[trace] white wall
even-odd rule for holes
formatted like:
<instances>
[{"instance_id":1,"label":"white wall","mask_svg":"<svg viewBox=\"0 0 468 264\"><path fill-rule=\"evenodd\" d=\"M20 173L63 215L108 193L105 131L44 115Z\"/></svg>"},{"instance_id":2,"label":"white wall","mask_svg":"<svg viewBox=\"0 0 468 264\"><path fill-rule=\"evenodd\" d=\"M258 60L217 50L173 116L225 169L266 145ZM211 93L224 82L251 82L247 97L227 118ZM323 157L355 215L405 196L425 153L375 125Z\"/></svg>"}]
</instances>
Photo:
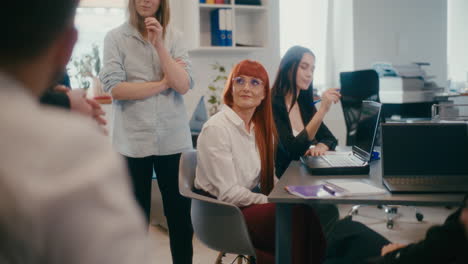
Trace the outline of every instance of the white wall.
<instances>
[{"instance_id":1,"label":"white wall","mask_svg":"<svg viewBox=\"0 0 468 264\"><path fill-rule=\"evenodd\" d=\"M437 75L436 82L441 86L446 85L447 73L447 1L441 0L359 0L354 2L354 57L355 69L369 68L376 61L386 61L396 64L405 64L417 61L430 62L431 66L425 68L429 75Z\"/></svg>"},{"instance_id":2,"label":"white wall","mask_svg":"<svg viewBox=\"0 0 468 264\"><path fill-rule=\"evenodd\" d=\"M327 48L326 69L327 67L327 87L335 87L339 86L339 73L343 71L350 71L354 70L354 29L354 21L353 0L329 0L328 23L327 42L330 43Z\"/></svg>"},{"instance_id":3,"label":"white wall","mask_svg":"<svg viewBox=\"0 0 468 264\"><path fill-rule=\"evenodd\" d=\"M326 79L327 70L326 65L327 61L326 57L327 43L327 12L324 12L327 8L330 2L329 0L290 0L288 1L279 1L280 7L280 53L282 57L290 47L297 45L308 47L315 55L315 68L313 84L315 88L320 90L327 86Z\"/></svg>"},{"instance_id":4,"label":"white wall","mask_svg":"<svg viewBox=\"0 0 468 264\"><path fill-rule=\"evenodd\" d=\"M417 61L431 62L431 66L425 68L428 74L437 76L436 82L441 86L446 85L447 75L447 2L442 0L330 0L328 14L329 31L327 37L329 43L327 53L327 87L339 87L339 73L343 71L350 71L370 68L374 62L385 61L395 64L405 64ZM339 144L345 144L345 126L341 106L335 105L325 118L325 123L339 140ZM458 30L466 32L468 23L461 23L457 20ZM455 0L466 5L468 1L464 0ZM458 11L460 20L464 11ZM463 52L468 52L466 47ZM464 47L468 46L465 42Z\"/></svg>"},{"instance_id":5,"label":"white wall","mask_svg":"<svg viewBox=\"0 0 468 264\"><path fill-rule=\"evenodd\" d=\"M448 0L448 78L457 81L464 81L468 82L468 0Z\"/></svg>"},{"instance_id":6,"label":"white wall","mask_svg":"<svg viewBox=\"0 0 468 264\"><path fill-rule=\"evenodd\" d=\"M353 0L329 0L328 21L327 43L331 43L327 46L326 65L326 87L339 87L339 73L343 71L350 71L354 69L354 58L353 49L354 45L353 16ZM325 118L324 122L338 140L339 145L346 145L346 130L343 112L340 103L332 106Z\"/></svg>"}]
</instances>

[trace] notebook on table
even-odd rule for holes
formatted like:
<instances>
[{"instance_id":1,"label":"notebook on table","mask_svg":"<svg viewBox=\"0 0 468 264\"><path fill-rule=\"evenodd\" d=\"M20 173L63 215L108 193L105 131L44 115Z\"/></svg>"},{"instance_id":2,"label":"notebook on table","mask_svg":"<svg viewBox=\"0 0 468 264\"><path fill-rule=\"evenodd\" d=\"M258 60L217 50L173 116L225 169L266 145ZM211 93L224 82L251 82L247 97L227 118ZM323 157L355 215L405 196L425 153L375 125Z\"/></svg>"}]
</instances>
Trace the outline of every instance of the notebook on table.
<instances>
[{"instance_id":1,"label":"notebook on table","mask_svg":"<svg viewBox=\"0 0 468 264\"><path fill-rule=\"evenodd\" d=\"M338 179L336 180L330 180L326 181L322 184L314 185L292 186L286 186L285 189L290 193L297 196L307 199L321 197L333 197L356 196L363 196L380 195L385 194L388 192L381 188L375 186L364 181L356 180L346 180Z\"/></svg>"},{"instance_id":2,"label":"notebook on table","mask_svg":"<svg viewBox=\"0 0 468 264\"><path fill-rule=\"evenodd\" d=\"M327 154L319 157L305 156L301 157L301 161L313 175L334 175L357 174L369 174L369 162L371 158L377 132L379 126L380 114L382 105L380 103L372 101L363 101L360 116L357 127L356 138L356 144L352 147L352 151L347 153L339 153L339 152Z\"/></svg>"},{"instance_id":3,"label":"notebook on table","mask_svg":"<svg viewBox=\"0 0 468 264\"><path fill-rule=\"evenodd\" d=\"M382 124L382 172L383 184L393 193L468 193L468 124L418 123L408 124L400 123Z\"/></svg>"}]
</instances>

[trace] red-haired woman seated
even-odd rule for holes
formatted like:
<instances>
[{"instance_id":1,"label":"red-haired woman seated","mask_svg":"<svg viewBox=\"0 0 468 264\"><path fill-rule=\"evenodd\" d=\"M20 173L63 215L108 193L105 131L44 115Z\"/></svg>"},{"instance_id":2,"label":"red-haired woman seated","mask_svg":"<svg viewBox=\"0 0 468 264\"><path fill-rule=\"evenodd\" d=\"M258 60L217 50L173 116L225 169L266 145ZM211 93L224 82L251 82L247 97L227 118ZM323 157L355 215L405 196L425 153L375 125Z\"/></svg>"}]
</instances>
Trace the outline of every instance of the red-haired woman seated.
<instances>
[{"instance_id":1,"label":"red-haired woman seated","mask_svg":"<svg viewBox=\"0 0 468 264\"><path fill-rule=\"evenodd\" d=\"M267 196L271 191L277 178L274 174L274 160L276 131L273 119L268 75L265 69L260 63L245 59L234 67L227 81L223 96L225 107L205 124L198 140L198 166L196 172L195 187L201 191L222 201L228 202L240 207L244 215L252 240L257 252L257 264L274 263L275 247L275 205L267 202ZM296 206L293 210L293 250L292 263L321 263L325 253L325 241L319 220L312 208L305 206ZM254 191L259 188L259 192Z\"/></svg>"}]
</instances>

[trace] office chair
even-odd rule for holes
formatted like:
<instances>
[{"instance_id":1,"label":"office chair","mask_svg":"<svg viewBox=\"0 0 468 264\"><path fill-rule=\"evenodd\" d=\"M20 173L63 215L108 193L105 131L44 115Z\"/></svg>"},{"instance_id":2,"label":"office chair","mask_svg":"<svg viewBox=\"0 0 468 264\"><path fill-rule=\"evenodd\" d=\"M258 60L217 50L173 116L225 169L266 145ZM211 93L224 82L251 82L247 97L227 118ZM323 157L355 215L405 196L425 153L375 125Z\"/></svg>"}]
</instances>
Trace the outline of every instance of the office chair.
<instances>
[{"instance_id":1,"label":"office chair","mask_svg":"<svg viewBox=\"0 0 468 264\"><path fill-rule=\"evenodd\" d=\"M346 145L351 146L355 144L358 120L360 116L362 101L365 100L380 102L379 93L379 78L377 72L374 70L359 70L361 71L347 72L340 72L340 80L341 88L340 92L342 96L341 101L346 127L347 131L346 136Z\"/></svg>"},{"instance_id":2,"label":"office chair","mask_svg":"<svg viewBox=\"0 0 468 264\"><path fill-rule=\"evenodd\" d=\"M380 102L379 93L379 77L376 71L372 69L363 70L348 72L340 72L340 80L341 88L340 92L342 96L341 101L346 127L346 146L353 146L356 142L357 127L360 116L362 101L365 100ZM384 209L387 217L387 228L392 229L394 226L395 219L398 214L398 207L393 206L379 205L377 208ZM348 214L348 217L353 218L351 217L358 214L358 210L362 205L354 205ZM420 222L423 220L424 216L417 208L414 208L416 219ZM380 145L380 134L378 131L375 143L376 145Z\"/></svg>"},{"instance_id":3,"label":"office chair","mask_svg":"<svg viewBox=\"0 0 468 264\"><path fill-rule=\"evenodd\" d=\"M220 201L216 199L195 193L194 191L194 181L197 162L196 150L192 150L187 152L182 153L180 161L179 172L179 188L181 195L192 200L191 209L191 219L195 235L205 245L210 248L221 252L216 260L215 264L219 264L224 253L234 254L238 255L238 264L241 264L245 258L248 263L255 263L256 252L251 241L245 220L241 211L238 207L232 204Z\"/></svg>"}]
</instances>

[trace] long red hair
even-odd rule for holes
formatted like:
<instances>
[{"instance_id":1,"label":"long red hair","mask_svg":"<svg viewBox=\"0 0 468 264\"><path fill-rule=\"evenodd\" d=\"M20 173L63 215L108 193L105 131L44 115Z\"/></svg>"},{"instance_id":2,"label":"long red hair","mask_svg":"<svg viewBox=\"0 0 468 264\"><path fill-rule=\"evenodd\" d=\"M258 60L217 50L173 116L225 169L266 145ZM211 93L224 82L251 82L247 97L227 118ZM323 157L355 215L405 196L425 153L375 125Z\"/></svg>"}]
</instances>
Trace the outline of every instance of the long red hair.
<instances>
[{"instance_id":1,"label":"long red hair","mask_svg":"<svg viewBox=\"0 0 468 264\"><path fill-rule=\"evenodd\" d=\"M233 106L233 78L237 77L241 75L257 78L263 81L265 97L260 104L255 110L252 120L254 124L255 138L257 147L260 154L261 166L260 187L263 194L268 195L273 188L274 182L274 165L276 148L277 136L276 128L273 118L269 79L268 74L263 65L256 61L248 60L243 60L236 65L232 70L227 80L223 95L223 100L226 105L232 108Z\"/></svg>"}]
</instances>

